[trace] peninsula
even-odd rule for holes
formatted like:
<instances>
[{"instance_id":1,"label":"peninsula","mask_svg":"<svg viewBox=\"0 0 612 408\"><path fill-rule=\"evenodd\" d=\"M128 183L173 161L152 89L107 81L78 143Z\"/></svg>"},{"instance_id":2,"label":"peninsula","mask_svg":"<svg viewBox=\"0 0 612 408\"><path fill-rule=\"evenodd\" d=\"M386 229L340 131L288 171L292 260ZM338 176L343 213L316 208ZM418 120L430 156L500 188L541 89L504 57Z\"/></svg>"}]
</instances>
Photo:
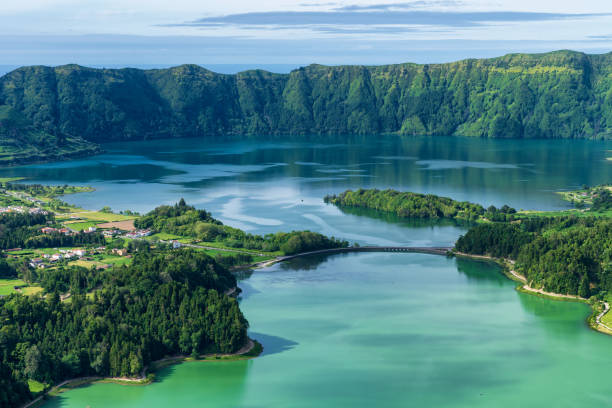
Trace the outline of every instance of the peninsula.
<instances>
[{"instance_id":1,"label":"peninsula","mask_svg":"<svg viewBox=\"0 0 612 408\"><path fill-rule=\"evenodd\" d=\"M62 382L75 378L124 380L143 379L145 368L160 360L179 355L199 360L204 356L252 355L253 342L247 337L247 323L234 296L239 292L236 279L229 267L310 251L348 246L348 242L305 231L272 234L264 236L252 235L224 225L207 212L188 205L182 200L174 206L161 206L143 216L130 212L114 215L107 206L99 211L89 211L71 206L58 199L56 195L90 191L85 187L27 185L5 180L0 185L0 314L3 323L0 347L0 406L16 407Z\"/></svg>"}]
</instances>

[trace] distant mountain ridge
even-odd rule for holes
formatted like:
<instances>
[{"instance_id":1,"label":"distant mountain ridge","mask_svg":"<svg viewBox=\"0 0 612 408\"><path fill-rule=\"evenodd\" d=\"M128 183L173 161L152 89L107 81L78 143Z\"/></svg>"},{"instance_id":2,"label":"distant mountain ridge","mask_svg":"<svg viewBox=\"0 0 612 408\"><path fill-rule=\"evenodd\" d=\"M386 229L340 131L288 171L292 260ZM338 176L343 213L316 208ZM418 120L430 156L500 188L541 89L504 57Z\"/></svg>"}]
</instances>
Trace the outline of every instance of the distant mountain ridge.
<instances>
[{"instance_id":1,"label":"distant mountain ridge","mask_svg":"<svg viewBox=\"0 0 612 408\"><path fill-rule=\"evenodd\" d=\"M370 135L387 134L452 135L497 138L569 138L612 139L612 54L591 55L570 51L557 51L544 54L512 54L492 59L472 59L442 64L405 64L378 66L329 66L313 65L295 70L288 74L276 74L259 70L247 71L232 75L215 73L195 65L184 65L167 69L95 69L72 65L54 67L34 66L18 68L0 78L0 104L20 113L38 130L57 136L79 138L95 143L153 138L273 135Z\"/></svg>"}]
</instances>

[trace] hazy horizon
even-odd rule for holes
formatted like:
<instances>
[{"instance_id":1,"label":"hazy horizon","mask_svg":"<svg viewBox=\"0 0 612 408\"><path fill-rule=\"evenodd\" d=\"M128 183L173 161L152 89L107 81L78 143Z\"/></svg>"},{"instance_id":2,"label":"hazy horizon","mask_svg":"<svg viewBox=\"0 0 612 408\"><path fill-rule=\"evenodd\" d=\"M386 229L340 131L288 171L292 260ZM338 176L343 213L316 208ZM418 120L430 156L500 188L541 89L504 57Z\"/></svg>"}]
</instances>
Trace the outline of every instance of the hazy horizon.
<instances>
[{"instance_id":1,"label":"hazy horizon","mask_svg":"<svg viewBox=\"0 0 612 408\"><path fill-rule=\"evenodd\" d=\"M236 0L205 4L195 0L174 0L171 9L162 0L131 0L127 6L122 0L106 0L103 5L77 0L25 0L0 6L0 47L5 65L60 65L70 63L91 66L171 66L190 63L206 66L239 65L249 67L286 65L284 69L316 63L328 65L360 64L375 65L409 62L424 63L440 63L469 58L484 58L519 52L529 53L568 49L590 53L602 53L612 50L612 17L609 2L600 0L579 3L565 0L542 0L537 2L522 0L338 0L321 2L314 0L269 0L262 4Z\"/></svg>"},{"instance_id":2,"label":"hazy horizon","mask_svg":"<svg viewBox=\"0 0 612 408\"><path fill-rule=\"evenodd\" d=\"M286 74L296 69L319 63L313 62L298 64L263 64L251 63L203 64L187 62L172 64L105 64L101 65L95 64L77 63L55 64L0 64L0 76L4 75L14 70L24 66L41 65L53 67L72 64L93 68L100 69L106 68L111 69L133 68L140 69L164 69L184 65L191 64L200 66L214 72L222 74L234 74L245 71L252 70L262 70L274 73ZM479 57L468 57L438 61L418 61L410 60L399 62L395 62L375 64L362 63L360 64L320 64L329 66L348 65L387 65L407 63L430 64L455 62L465 59L480 59L500 57L506 55L515 53L510 53L496 54ZM603 54L612 52L612 50L602 50L599 52L585 52L587 54ZM565 51L557 48L556 50L542 51L542 53L561 51ZM571 50L566 51L584 52L585 51ZM528 54L537 53L535 52L522 52Z\"/></svg>"}]
</instances>

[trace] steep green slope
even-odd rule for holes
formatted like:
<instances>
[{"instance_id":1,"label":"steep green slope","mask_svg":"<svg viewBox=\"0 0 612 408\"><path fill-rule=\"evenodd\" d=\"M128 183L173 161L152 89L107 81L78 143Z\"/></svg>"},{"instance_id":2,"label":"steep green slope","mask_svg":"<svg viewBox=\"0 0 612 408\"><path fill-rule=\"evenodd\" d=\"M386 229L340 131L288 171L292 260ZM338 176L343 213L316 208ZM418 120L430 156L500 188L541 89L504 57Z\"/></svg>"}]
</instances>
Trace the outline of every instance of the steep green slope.
<instances>
[{"instance_id":1,"label":"steep green slope","mask_svg":"<svg viewBox=\"0 0 612 408\"><path fill-rule=\"evenodd\" d=\"M56 67L22 67L0 78L0 105L7 105L20 112L35 128L53 135L69 135L96 142L168 137L188 137L273 135L386 134L456 135L497 138L612 138L612 54L590 55L568 51L535 55L515 54L492 59L468 60L445 64L405 64L382 66L308 66L284 75L254 70L232 75L217 74L195 65L155 70L121 69L94 69L71 65Z\"/></svg>"},{"instance_id":2,"label":"steep green slope","mask_svg":"<svg viewBox=\"0 0 612 408\"><path fill-rule=\"evenodd\" d=\"M63 159L92 154L100 150L96 144L83 140L82 138L50 133L40 126L34 126L22 113L7 105L0 105L0 165L7 165L31 162Z\"/></svg>"}]
</instances>

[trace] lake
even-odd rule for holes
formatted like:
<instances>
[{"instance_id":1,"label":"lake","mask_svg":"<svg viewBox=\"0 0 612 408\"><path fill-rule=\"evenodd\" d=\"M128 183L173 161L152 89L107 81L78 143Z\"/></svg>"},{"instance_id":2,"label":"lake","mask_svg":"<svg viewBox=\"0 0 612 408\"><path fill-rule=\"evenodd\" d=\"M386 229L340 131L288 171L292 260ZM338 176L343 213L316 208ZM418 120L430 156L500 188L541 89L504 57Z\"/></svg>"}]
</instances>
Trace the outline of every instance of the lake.
<instances>
[{"instance_id":1,"label":"lake","mask_svg":"<svg viewBox=\"0 0 612 408\"><path fill-rule=\"evenodd\" d=\"M331 407L344 406L421 407L605 406L612 404L607 377L612 361L612 338L588 329L585 320L590 308L583 304L552 301L516 292L513 284L491 264L422 254L354 253L323 257L309 257L258 270L242 281L241 308L251 325L250 335L264 344L264 355L251 361L186 363L161 370L155 383L146 387L99 384L72 390L49 402L45 407L164 407L170 404L183 407ZM450 222L416 222L360 211L343 211L323 203L322 196L349 188L376 187L446 195L456 199L528 209L557 209L569 207L555 192L611 181L612 163L606 161L612 143L579 141L524 141L453 138L355 138L347 142L251 140L236 142L213 142L193 140L170 140L107 145L105 154L81 160L3 169L0 176L26 176L31 182L94 185L96 192L66 196L65 200L93 210L109 204L115 210L147 211L161 203L173 203L183 196L187 202L206 209L226 223L256 233L305 228L368 245L451 245L467 226Z\"/></svg>"}]
</instances>

